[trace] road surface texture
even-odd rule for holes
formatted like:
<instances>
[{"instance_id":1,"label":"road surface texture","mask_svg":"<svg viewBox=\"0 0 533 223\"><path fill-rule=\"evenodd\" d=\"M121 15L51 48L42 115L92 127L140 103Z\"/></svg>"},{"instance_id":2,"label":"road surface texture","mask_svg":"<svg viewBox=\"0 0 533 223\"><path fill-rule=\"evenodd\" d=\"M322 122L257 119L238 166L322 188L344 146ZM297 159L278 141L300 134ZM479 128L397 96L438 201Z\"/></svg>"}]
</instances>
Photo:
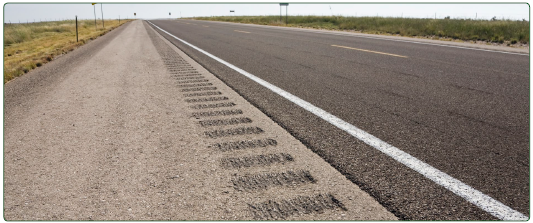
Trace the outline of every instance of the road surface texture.
<instances>
[{"instance_id":1,"label":"road surface texture","mask_svg":"<svg viewBox=\"0 0 533 223\"><path fill-rule=\"evenodd\" d=\"M153 30L145 21L133 21L46 65L4 85L4 215L5 220L395 220L397 217L264 114Z\"/></svg>"},{"instance_id":2,"label":"road surface texture","mask_svg":"<svg viewBox=\"0 0 533 223\"><path fill-rule=\"evenodd\" d=\"M493 205L476 205L414 170L274 92L230 67L197 50L194 46L305 101L374 136L497 201L527 218L530 212L529 184L529 58L527 50L473 46L465 48L465 44L446 45L441 42L376 37L367 35L227 23L189 20L152 20L158 32L262 111L358 186L367 192L400 219L427 220L486 220L505 219L482 209Z\"/></svg>"}]
</instances>

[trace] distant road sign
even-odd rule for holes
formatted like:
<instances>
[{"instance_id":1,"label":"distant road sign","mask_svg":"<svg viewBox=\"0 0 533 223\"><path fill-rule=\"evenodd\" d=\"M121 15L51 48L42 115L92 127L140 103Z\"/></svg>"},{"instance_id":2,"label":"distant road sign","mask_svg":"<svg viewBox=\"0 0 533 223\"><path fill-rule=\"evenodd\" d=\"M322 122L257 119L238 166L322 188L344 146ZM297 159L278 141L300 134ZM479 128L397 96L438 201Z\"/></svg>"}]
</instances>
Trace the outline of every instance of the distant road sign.
<instances>
[{"instance_id":1,"label":"distant road sign","mask_svg":"<svg viewBox=\"0 0 533 223\"><path fill-rule=\"evenodd\" d=\"M234 10L230 10L230 12L236 12Z\"/></svg>"},{"instance_id":2,"label":"distant road sign","mask_svg":"<svg viewBox=\"0 0 533 223\"><path fill-rule=\"evenodd\" d=\"M288 3L279 3L281 7L282 6L288 6L290 4Z\"/></svg>"},{"instance_id":3,"label":"distant road sign","mask_svg":"<svg viewBox=\"0 0 533 223\"><path fill-rule=\"evenodd\" d=\"M136 16L136 13L134 13L134 16Z\"/></svg>"}]
</instances>

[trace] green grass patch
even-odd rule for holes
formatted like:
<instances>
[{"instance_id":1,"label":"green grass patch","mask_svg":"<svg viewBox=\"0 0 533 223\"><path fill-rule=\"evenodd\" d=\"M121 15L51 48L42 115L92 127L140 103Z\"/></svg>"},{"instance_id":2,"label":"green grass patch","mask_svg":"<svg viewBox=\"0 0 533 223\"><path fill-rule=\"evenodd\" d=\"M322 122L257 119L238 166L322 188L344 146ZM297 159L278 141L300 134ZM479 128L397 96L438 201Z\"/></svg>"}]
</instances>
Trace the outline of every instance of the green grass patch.
<instances>
[{"instance_id":1,"label":"green grass patch","mask_svg":"<svg viewBox=\"0 0 533 223\"><path fill-rule=\"evenodd\" d=\"M280 23L280 16L217 16L215 17L195 17L194 19L201 20L220 21L255 24L282 26L315 28L319 29L340 30L359 31L364 33L379 34L385 34L407 36L416 36L432 38L434 37L454 39L469 41L485 41L497 43L510 42L529 44L529 21L495 20L450 19L430 19L408 18L363 17L323 16L288 16L288 24L285 26L285 16Z\"/></svg>"}]
</instances>

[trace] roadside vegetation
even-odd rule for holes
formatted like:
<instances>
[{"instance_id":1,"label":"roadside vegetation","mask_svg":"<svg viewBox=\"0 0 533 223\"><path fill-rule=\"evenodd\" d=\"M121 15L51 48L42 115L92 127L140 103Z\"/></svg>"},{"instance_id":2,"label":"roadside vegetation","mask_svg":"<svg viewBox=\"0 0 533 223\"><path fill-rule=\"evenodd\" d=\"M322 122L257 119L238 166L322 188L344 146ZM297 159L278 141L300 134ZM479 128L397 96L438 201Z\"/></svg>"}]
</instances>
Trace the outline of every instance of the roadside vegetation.
<instances>
[{"instance_id":1,"label":"roadside vegetation","mask_svg":"<svg viewBox=\"0 0 533 223\"><path fill-rule=\"evenodd\" d=\"M217 17L196 17L193 19L202 20L221 21L279 26L300 27L322 29L335 30L354 31L372 34L381 34L396 35L412 37L422 37L434 39L471 41L480 41L490 43L511 45L518 44L529 44L529 21L498 20L494 18L490 20L454 19L447 17L443 19L398 18L374 17L354 17L332 16L288 16L288 25L285 25L285 15L280 23L280 16L219 16Z\"/></svg>"},{"instance_id":2,"label":"roadside vegetation","mask_svg":"<svg viewBox=\"0 0 533 223\"><path fill-rule=\"evenodd\" d=\"M56 56L69 52L91 40L103 35L113 29L131 20L121 20L120 25L118 20L105 20L105 30L102 26L101 20L97 22L98 28L95 28L94 20L78 20L78 24L79 42L76 42L76 28L74 19L69 21L46 22L23 24L4 24L4 83L6 83L14 78L24 74L37 67L39 67L48 62L53 60Z\"/></svg>"}]
</instances>

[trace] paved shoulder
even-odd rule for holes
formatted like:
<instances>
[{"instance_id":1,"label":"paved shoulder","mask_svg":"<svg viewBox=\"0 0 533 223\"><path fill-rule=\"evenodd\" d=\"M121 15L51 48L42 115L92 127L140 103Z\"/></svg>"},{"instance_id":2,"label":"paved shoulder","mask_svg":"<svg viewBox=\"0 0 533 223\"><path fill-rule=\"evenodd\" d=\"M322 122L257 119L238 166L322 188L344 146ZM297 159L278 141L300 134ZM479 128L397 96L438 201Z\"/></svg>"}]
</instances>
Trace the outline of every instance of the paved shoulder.
<instances>
[{"instance_id":1,"label":"paved shoulder","mask_svg":"<svg viewBox=\"0 0 533 223\"><path fill-rule=\"evenodd\" d=\"M90 59L79 65L67 65L68 60L56 61L58 67L68 66L59 76L45 80L52 83L32 96L31 103L27 103L20 110L21 101L15 98L6 102L6 121L4 126L4 216L6 220L260 220L392 220L397 218L261 112L206 70L155 32L145 23L136 20L115 36L99 43L95 42L88 46L106 46L90 53ZM13 85L24 82L14 80ZM38 73L27 78L38 77Z\"/></svg>"}]
</instances>

